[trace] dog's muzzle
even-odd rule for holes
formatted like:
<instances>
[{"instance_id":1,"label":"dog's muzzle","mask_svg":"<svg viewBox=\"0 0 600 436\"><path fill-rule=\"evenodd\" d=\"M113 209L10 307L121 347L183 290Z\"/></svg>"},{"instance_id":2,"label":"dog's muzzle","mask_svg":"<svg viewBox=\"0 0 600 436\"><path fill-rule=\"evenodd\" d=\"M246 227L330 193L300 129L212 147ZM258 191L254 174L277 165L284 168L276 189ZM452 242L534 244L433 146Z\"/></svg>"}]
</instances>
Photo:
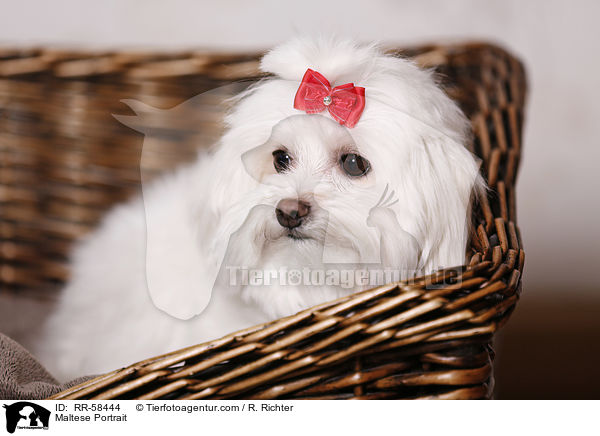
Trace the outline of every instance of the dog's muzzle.
<instances>
[{"instance_id":1,"label":"dog's muzzle","mask_svg":"<svg viewBox=\"0 0 600 436\"><path fill-rule=\"evenodd\" d=\"M309 203L294 199L283 199L277 204L275 212L278 221L281 226L288 229L299 227L309 214L311 208Z\"/></svg>"}]
</instances>

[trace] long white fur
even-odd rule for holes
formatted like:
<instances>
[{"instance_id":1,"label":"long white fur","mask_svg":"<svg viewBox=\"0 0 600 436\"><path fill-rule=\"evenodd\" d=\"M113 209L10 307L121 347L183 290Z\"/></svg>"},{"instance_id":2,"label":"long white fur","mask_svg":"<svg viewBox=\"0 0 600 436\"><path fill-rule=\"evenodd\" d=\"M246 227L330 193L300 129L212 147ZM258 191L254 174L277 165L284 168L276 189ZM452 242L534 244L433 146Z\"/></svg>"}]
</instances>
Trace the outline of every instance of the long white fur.
<instances>
[{"instance_id":1,"label":"long white fur","mask_svg":"<svg viewBox=\"0 0 600 436\"><path fill-rule=\"evenodd\" d=\"M325 267L331 262L359 265L379 258L382 265L425 274L437 269L464 263L471 193L483 187L476 160L464 147L468 139L468 122L460 110L437 86L430 72L421 70L409 61L383 54L375 45L361 45L349 40L332 38L296 39L273 49L261 61L262 70L276 75L242 94L226 119L227 131L212 152L145 187L144 196L117 207L107 214L100 227L77 246L72 257L72 276L46 326L36 354L55 376L62 380L86 374L101 373L148 357L214 338L248 326L277 318L357 290L334 286L227 286L218 280L225 264L276 270L281 267ZM350 82L366 88L366 108L355 128L349 130L333 122L327 114L306 115L292 107L293 97L307 67L321 72L334 86ZM275 218L274 207L281 198L304 198L312 203L311 218L300 230L307 240L291 240ZM337 161L341 147L355 147L372 165L369 175L354 180L343 173ZM293 170L279 175L274 171L271 153L283 144L295 158ZM375 207L386 186L398 201L389 208ZM154 235L151 253L147 252L147 231ZM155 292L151 301L147 286L150 275ZM146 228L146 214L152 213L152 228Z\"/></svg>"}]
</instances>

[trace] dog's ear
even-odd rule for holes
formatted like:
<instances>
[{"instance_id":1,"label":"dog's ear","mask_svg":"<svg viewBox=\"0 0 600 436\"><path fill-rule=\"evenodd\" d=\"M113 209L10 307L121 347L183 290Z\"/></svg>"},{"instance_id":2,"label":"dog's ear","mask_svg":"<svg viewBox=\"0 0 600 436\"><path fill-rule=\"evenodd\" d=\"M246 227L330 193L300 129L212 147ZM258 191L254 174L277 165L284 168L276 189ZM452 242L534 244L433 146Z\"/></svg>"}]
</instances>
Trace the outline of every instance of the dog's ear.
<instances>
[{"instance_id":1,"label":"dog's ear","mask_svg":"<svg viewBox=\"0 0 600 436\"><path fill-rule=\"evenodd\" d=\"M423 139L424 149L422 166L430 182L424 184L426 188L421 191L428 209L428 242L425 255L426 269L433 269L463 265L465 258L465 250L471 225L471 203L474 197L485 189L485 185L479 172L480 160L455 139L439 134L435 134Z\"/></svg>"}]
</instances>

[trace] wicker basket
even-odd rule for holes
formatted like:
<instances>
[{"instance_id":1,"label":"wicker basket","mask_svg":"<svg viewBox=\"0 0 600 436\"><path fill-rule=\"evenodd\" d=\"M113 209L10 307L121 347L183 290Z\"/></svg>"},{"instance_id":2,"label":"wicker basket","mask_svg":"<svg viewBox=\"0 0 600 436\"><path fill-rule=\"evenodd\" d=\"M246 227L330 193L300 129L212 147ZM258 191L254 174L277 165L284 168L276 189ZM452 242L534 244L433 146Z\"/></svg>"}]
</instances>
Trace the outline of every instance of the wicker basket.
<instances>
[{"instance_id":1,"label":"wicker basket","mask_svg":"<svg viewBox=\"0 0 600 436\"><path fill-rule=\"evenodd\" d=\"M53 397L59 399L166 398L260 398L328 399L333 398L489 398L493 393L492 336L507 320L519 297L524 256L515 217L515 181L520 154L522 121L526 86L523 67L515 58L497 46L483 44L416 47L399 51L425 67L435 68L447 93L457 101L472 121L475 137L472 150L483 160L483 171L491 189L474 210L475 230L470 242L468 265L452 268L405 283L392 284L314 307L296 315L242 331L217 340L147 360L76 386ZM131 114L119 100L134 99L167 109L206 90L234 83L225 89L236 92L258 77L258 54L230 55L190 52L174 54L132 53L80 53L37 50L0 50L0 285L3 290L51 295L68 277L67 256L73 240L91 230L108 207L139 190L142 134L119 124L110 114ZM201 138L217 136L221 128L218 113L199 122L192 113L182 113L178 126L164 126L158 141L164 146L144 157L147 174L159 173L193 157Z\"/></svg>"}]
</instances>

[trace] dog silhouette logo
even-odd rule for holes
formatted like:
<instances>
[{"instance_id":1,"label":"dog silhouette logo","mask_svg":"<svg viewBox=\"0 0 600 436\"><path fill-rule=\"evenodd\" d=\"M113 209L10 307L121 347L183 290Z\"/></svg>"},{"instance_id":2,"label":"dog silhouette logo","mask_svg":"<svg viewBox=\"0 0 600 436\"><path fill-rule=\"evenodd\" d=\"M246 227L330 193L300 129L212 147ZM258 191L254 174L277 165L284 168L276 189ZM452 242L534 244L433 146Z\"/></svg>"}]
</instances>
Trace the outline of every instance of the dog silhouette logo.
<instances>
[{"instance_id":1,"label":"dog silhouette logo","mask_svg":"<svg viewBox=\"0 0 600 436\"><path fill-rule=\"evenodd\" d=\"M51 412L45 408L34 403L23 401L21 402L17 402L10 405L4 405L6 417L6 429L10 434L14 433L16 429L48 429L50 416Z\"/></svg>"},{"instance_id":2,"label":"dog silhouette logo","mask_svg":"<svg viewBox=\"0 0 600 436\"><path fill-rule=\"evenodd\" d=\"M206 91L168 109L160 109L133 99L122 100L136 115L113 115L116 120L134 130L144 134L144 139L140 159L140 173L142 196L144 200L144 206L146 230L145 265L146 282L149 295L155 307L178 319L187 320L201 313L208 305L211 295L209 286L208 293L202 285L204 279L199 268L192 267L170 255L167 262L163 245L165 233L160 220L164 215L164 204L148 201L152 194L151 181L156 176L164 162L170 159L175 162L175 156L187 156L187 160L194 159L199 150L207 150L218 141L222 133L220 128L216 127L214 120L225 115L226 105L225 100L235 95L249 84L235 83ZM190 283L198 283L196 287L173 289L173 283L177 282L182 274L190 277ZM199 254L193 246L187 258L191 258ZM166 285L164 279L166 275L175 278ZM181 148L176 151L175 144L180 144ZM188 148L190 144L194 144L193 151ZM208 280L211 286L215 280Z\"/></svg>"}]
</instances>

